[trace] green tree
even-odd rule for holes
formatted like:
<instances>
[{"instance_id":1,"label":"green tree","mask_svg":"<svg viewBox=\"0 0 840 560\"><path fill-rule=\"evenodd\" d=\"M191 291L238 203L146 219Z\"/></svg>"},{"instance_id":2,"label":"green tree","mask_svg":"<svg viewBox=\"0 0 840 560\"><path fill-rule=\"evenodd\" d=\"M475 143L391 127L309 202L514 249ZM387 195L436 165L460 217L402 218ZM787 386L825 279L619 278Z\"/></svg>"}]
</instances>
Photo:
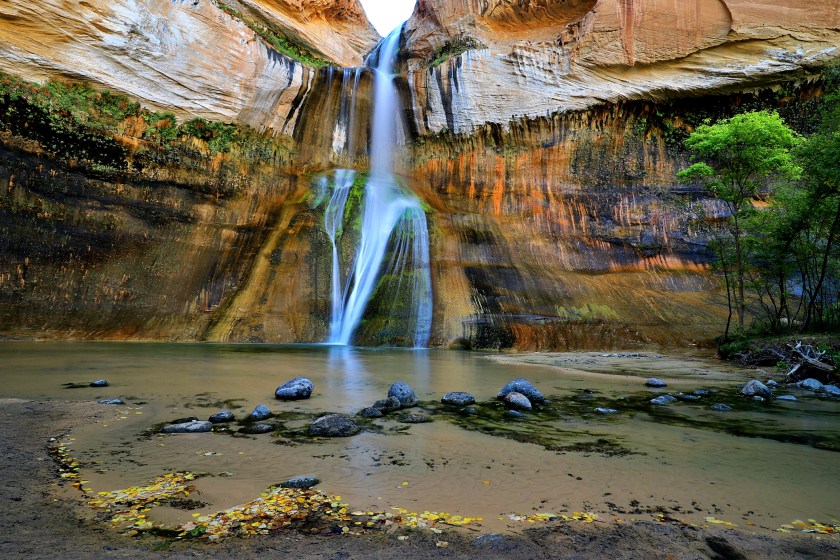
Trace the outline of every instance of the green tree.
<instances>
[{"instance_id":1,"label":"green tree","mask_svg":"<svg viewBox=\"0 0 840 560\"><path fill-rule=\"evenodd\" d=\"M753 210L752 200L765 193L774 182L799 177L801 170L792 157L791 151L798 143L798 137L775 112L761 111L741 114L714 124L701 125L684 142L695 164L677 174L679 181L704 184L712 194L726 205L729 213L729 230L734 254L733 281L727 283L730 319L727 323L726 338L729 331L733 305L737 313L739 327L743 329L746 310L745 294L747 265L743 221ZM720 252L720 258L730 258L726 253Z\"/></svg>"}]
</instances>

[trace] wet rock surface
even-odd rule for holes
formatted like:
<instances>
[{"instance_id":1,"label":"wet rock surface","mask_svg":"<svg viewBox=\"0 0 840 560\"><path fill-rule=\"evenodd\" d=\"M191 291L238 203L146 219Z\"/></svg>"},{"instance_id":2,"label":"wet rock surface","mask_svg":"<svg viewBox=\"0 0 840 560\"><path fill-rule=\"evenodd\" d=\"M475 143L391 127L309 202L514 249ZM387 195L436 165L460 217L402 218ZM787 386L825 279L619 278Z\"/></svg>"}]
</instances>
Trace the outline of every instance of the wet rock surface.
<instances>
[{"instance_id":1,"label":"wet rock surface","mask_svg":"<svg viewBox=\"0 0 840 560\"><path fill-rule=\"evenodd\" d=\"M518 392L509 392L504 398L504 403L505 407L512 410L527 411L531 411L533 407L531 401L524 395Z\"/></svg>"},{"instance_id":2,"label":"wet rock surface","mask_svg":"<svg viewBox=\"0 0 840 560\"><path fill-rule=\"evenodd\" d=\"M278 484L282 488L291 488L306 489L311 488L321 483L319 479L313 476L296 476Z\"/></svg>"},{"instance_id":3,"label":"wet rock surface","mask_svg":"<svg viewBox=\"0 0 840 560\"><path fill-rule=\"evenodd\" d=\"M361 428L348 416L341 414L329 414L316 419L310 426L308 431L311 436L320 437L348 437L357 434Z\"/></svg>"},{"instance_id":4,"label":"wet rock surface","mask_svg":"<svg viewBox=\"0 0 840 560\"><path fill-rule=\"evenodd\" d=\"M758 380L751 380L741 389L740 393L747 397L753 397L758 396L766 399L772 397L772 392L768 387Z\"/></svg>"},{"instance_id":5,"label":"wet rock surface","mask_svg":"<svg viewBox=\"0 0 840 560\"><path fill-rule=\"evenodd\" d=\"M529 381L523 378L518 378L506 384L500 391L497 396L497 399L504 400L507 395L513 392L519 393L527 398L532 404L542 404L545 399L542 393Z\"/></svg>"},{"instance_id":6,"label":"wet rock surface","mask_svg":"<svg viewBox=\"0 0 840 560\"><path fill-rule=\"evenodd\" d=\"M89 387L105 387L109 386L109 382L107 380L103 379L99 379L99 380L92 381L89 385L91 386Z\"/></svg>"},{"instance_id":7,"label":"wet rock surface","mask_svg":"<svg viewBox=\"0 0 840 560\"><path fill-rule=\"evenodd\" d=\"M475 397L471 394L467 392L462 392L448 392L442 397L441 402L448 405L457 406L467 406L475 403Z\"/></svg>"},{"instance_id":8,"label":"wet rock surface","mask_svg":"<svg viewBox=\"0 0 840 560\"><path fill-rule=\"evenodd\" d=\"M258 423L251 424L243 427L239 429L239 432L245 434L253 434L251 435L263 434L273 432L276 428L273 424L263 423L258 422Z\"/></svg>"},{"instance_id":9,"label":"wet rock surface","mask_svg":"<svg viewBox=\"0 0 840 560\"><path fill-rule=\"evenodd\" d=\"M212 429L212 424L208 421L201 421L195 420L188 422L171 424L163 427L161 430L162 433L172 434L179 433L195 433L210 432Z\"/></svg>"},{"instance_id":10,"label":"wet rock surface","mask_svg":"<svg viewBox=\"0 0 840 560\"><path fill-rule=\"evenodd\" d=\"M232 422L235 418L232 412L228 410L222 410L212 415L208 418L209 422L215 424Z\"/></svg>"},{"instance_id":11,"label":"wet rock surface","mask_svg":"<svg viewBox=\"0 0 840 560\"><path fill-rule=\"evenodd\" d=\"M246 421L258 421L266 419L271 416L271 412L267 406L261 404L256 406L252 412L246 417Z\"/></svg>"},{"instance_id":12,"label":"wet rock surface","mask_svg":"<svg viewBox=\"0 0 840 560\"><path fill-rule=\"evenodd\" d=\"M406 383L401 381L397 381L390 386L388 393L388 397L396 397L399 401L401 408L410 407L416 405L419 401L413 389Z\"/></svg>"},{"instance_id":13,"label":"wet rock surface","mask_svg":"<svg viewBox=\"0 0 840 560\"><path fill-rule=\"evenodd\" d=\"M275 397L280 400L298 400L310 398L314 389L314 384L310 379L303 377L299 377L284 383L275 390Z\"/></svg>"}]
</instances>

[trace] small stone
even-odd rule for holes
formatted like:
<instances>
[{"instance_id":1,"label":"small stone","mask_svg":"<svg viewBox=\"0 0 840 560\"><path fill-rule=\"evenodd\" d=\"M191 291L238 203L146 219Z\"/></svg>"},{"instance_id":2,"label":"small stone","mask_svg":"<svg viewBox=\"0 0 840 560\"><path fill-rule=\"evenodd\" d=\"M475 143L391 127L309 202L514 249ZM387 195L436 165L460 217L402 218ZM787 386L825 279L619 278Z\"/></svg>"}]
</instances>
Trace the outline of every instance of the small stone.
<instances>
[{"instance_id":1,"label":"small stone","mask_svg":"<svg viewBox=\"0 0 840 560\"><path fill-rule=\"evenodd\" d=\"M698 401L702 398L701 397L697 395L686 394L682 393L676 393L675 396L678 400L685 401Z\"/></svg>"},{"instance_id":2,"label":"small stone","mask_svg":"<svg viewBox=\"0 0 840 560\"><path fill-rule=\"evenodd\" d=\"M618 414L619 412L618 410L609 408L600 407L595 409L595 412L599 414L605 415Z\"/></svg>"},{"instance_id":3,"label":"small stone","mask_svg":"<svg viewBox=\"0 0 840 560\"><path fill-rule=\"evenodd\" d=\"M109 399L104 399L97 401L99 404L110 405L125 405L126 403L122 400L118 398L111 398Z\"/></svg>"},{"instance_id":4,"label":"small stone","mask_svg":"<svg viewBox=\"0 0 840 560\"><path fill-rule=\"evenodd\" d=\"M654 388L662 388L667 386L667 384L663 381L657 378L649 378L645 383L646 386Z\"/></svg>"},{"instance_id":5,"label":"small stone","mask_svg":"<svg viewBox=\"0 0 840 560\"><path fill-rule=\"evenodd\" d=\"M360 431L360 427L348 416L340 414L328 414L317 419L309 426L309 434L316 437L346 437L354 435Z\"/></svg>"},{"instance_id":6,"label":"small stone","mask_svg":"<svg viewBox=\"0 0 840 560\"><path fill-rule=\"evenodd\" d=\"M748 397L758 396L766 398L772 397L772 393L769 388L759 381L754 379L746 384L741 390L740 393L745 396Z\"/></svg>"},{"instance_id":7,"label":"small stone","mask_svg":"<svg viewBox=\"0 0 840 560\"><path fill-rule=\"evenodd\" d=\"M465 392L448 392L442 397L441 402L444 404L455 406L467 406L476 403L475 398L472 394Z\"/></svg>"},{"instance_id":8,"label":"small stone","mask_svg":"<svg viewBox=\"0 0 840 560\"><path fill-rule=\"evenodd\" d=\"M693 394L699 396L705 396L709 394L709 391L704 389L700 389L693 391Z\"/></svg>"},{"instance_id":9,"label":"small stone","mask_svg":"<svg viewBox=\"0 0 840 560\"><path fill-rule=\"evenodd\" d=\"M282 400L294 400L309 399L314 389L314 384L310 379L303 377L298 377L284 383L275 390L275 398Z\"/></svg>"},{"instance_id":10,"label":"small stone","mask_svg":"<svg viewBox=\"0 0 840 560\"><path fill-rule=\"evenodd\" d=\"M226 423L234 421L234 416L232 412L228 410L222 410L210 416L208 420L214 424L222 423Z\"/></svg>"},{"instance_id":11,"label":"small stone","mask_svg":"<svg viewBox=\"0 0 840 560\"><path fill-rule=\"evenodd\" d=\"M783 395L775 397L775 400L790 401L797 401L796 397L792 395Z\"/></svg>"},{"instance_id":12,"label":"small stone","mask_svg":"<svg viewBox=\"0 0 840 560\"><path fill-rule=\"evenodd\" d=\"M400 402L400 406L404 408L416 405L419 401L413 389L406 383L401 381L397 381L390 386L388 393L388 397L396 397Z\"/></svg>"},{"instance_id":13,"label":"small stone","mask_svg":"<svg viewBox=\"0 0 840 560\"><path fill-rule=\"evenodd\" d=\"M275 426L265 423L256 423L240 428L239 431L240 433L249 434L263 434L272 432L275 430Z\"/></svg>"},{"instance_id":14,"label":"small stone","mask_svg":"<svg viewBox=\"0 0 840 560\"><path fill-rule=\"evenodd\" d=\"M258 421L266 419L271 416L271 413L267 406L260 404L254 409L246 419L248 421Z\"/></svg>"},{"instance_id":15,"label":"small stone","mask_svg":"<svg viewBox=\"0 0 840 560\"><path fill-rule=\"evenodd\" d=\"M382 417L383 413L381 410L374 407L366 407L357 413L356 416L363 418L375 418Z\"/></svg>"},{"instance_id":16,"label":"small stone","mask_svg":"<svg viewBox=\"0 0 840 560\"><path fill-rule=\"evenodd\" d=\"M191 421L191 422L171 424L162 428L162 433L197 433L208 432L212 430L212 424L208 421L197 421Z\"/></svg>"},{"instance_id":17,"label":"small stone","mask_svg":"<svg viewBox=\"0 0 840 560\"><path fill-rule=\"evenodd\" d=\"M506 410L504 415L511 418L520 419L526 418L526 415L521 412L514 410Z\"/></svg>"},{"instance_id":18,"label":"small stone","mask_svg":"<svg viewBox=\"0 0 840 560\"><path fill-rule=\"evenodd\" d=\"M107 380L104 379L101 379L90 382L89 386L92 387L105 387L109 386L109 384Z\"/></svg>"},{"instance_id":19,"label":"small stone","mask_svg":"<svg viewBox=\"0 0 840 560\"><path fill-rule=\"evenodd\" d=\"M309 489L321 483L321 481L317 478L313 476L295 476L279 484L279 487L284 488Z\"/></svg>"},{"instance_id":20,"label":"small stone","mask_svg":"<svg viewBox=\"0 0 840 560\"><path fill-rule=\"evenodd\" d=\"M665 394L650 400L649 402L657 406L666 406L678 400L673 396L669 394Z\"/></svg>"},{"instance_id":21,"label":"small stone","mask_svg":"<svg viewBox=\"0 0 840 560\"><path fill-rule=\"evenodd\" d=\"M823 390L823 384L819 381L813 378L809 378L797 383L798 387L816 392Z\"/></svg>"},{"instance_id":22,"label":"small stone","mask_svg":"<svg viewBox=\"0 0 840 560\"><path fill-rule=\"evenodd\" d=\"M403 423L414 424L431 422L432 420L428 415L422 414L418 414L414 413L412 414L404 414L399 417L399 421Z\"/></svg>"},{"instance_id":23,"label":"small stone","mask_svg":"<svg viewBox=\"0 0 840 560\"><path fill-rule=\"evenodd\" d=\"M476 407L472 406L468 406L459 410L459 414L463 416L476 416L478 415L478 411Z\"/></svg>"},{"instance_id":24,"label":"small stone","mask_svg":"<svg viewBox=\"0 0 840 560\"><path fill-rule=\"evenodd\" d=\"M386 399L382 399L375 402L371 407L380 410L383 414L387 414L401 408L401 404L399 399L395 396L391 396Z\"/></svg>"},{"instance_id":25,"label":"small stone","mask_svg":"<svg viewBox=\"0 0 840 560\"><path fill-rule=\"evenodd\" d=\"M545 401L543 394L530 382L523 378L517 378L505 385L500 391L497 396L497 399L504 400L507 395L513 392L519 393L525 396L531 403L541 404Z\"/></svg>"},{"instance_id":26,"label":"small stone","mask_svg":"<svg viewBox=\"0 0 840 560\"><path fill-rule=\"evenodd\" d=\"M726 412L731 411L734 409L732 407L726 404L722 403L718 403L711 405L710 409L721 412Z\"/></svg>"},{"instance_id":27,"label":"small stone","mask_svg":"<svg viewBox=\"0 0 840 560\"><path fill-rule=\"evenodd\" d=\"M532 405L529 399L523 394L516 392L509 392L504 398L504 403L506 408L516 410L521 410L528 411L532 410Z\"/></svg>"}]
</instances>

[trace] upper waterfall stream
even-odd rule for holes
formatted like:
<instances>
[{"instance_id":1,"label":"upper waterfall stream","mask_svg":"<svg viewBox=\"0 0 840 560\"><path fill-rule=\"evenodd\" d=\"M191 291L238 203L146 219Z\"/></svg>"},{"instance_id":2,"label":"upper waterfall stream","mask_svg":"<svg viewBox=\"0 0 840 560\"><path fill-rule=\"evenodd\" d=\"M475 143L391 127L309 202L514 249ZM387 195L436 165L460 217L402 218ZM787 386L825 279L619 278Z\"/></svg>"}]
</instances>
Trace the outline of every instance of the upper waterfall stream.
<instances>
[{"instance_id":1,"label":"upper waterfall stream","mask_svg":"<svg viewBox=\"0 0 840 560\"><path fill-rule=\"evenodd\" d=\"M385 277L396 282L388 294L392 299L390 307L408 307L411 317L403 317L408 331L400 337L406 344L421 347L428 345L431 325L432 303L428 229L424 210L419 200L402 186L392 171L397 138L399 100L393 83L394 61L398 49L401 29L397 28L385 39L368 59L367 65L374 68L374 91L370 160L370 173L364 176L350 170L336 170L332 176L323 176L318 184L319 201L328 200L324 214L324 226L332 245L331 313L327 343L343 345L351 344L371 300ZM341 238L352 234L356 239L347 255L342 255ZM361 210L347 203L355 187L360 189ZM350 115L344 109L339 117L352 126L356 125L355 112L351 108ZM354 137L350 130L346 137Z\"/></svg>"}]
</instances>

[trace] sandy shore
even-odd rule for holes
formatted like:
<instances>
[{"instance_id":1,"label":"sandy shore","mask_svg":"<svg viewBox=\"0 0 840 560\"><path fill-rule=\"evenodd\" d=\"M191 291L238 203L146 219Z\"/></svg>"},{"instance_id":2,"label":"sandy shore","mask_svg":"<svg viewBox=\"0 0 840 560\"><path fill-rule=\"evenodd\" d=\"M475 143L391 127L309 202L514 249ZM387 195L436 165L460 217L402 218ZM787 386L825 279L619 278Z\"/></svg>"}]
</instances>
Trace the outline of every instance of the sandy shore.
<instances>
[{"instance_id":1,"label":"sandy shore","mask_svg":"<svg viewBox=\"0 0 840 560\"><path fill-rule=\"evenodd\" d=\"M364 536L307 536L290 530L269 536L229 540L216 545L200 541L176 542L153 536L133 538L118 534L102 523L96 522L76 491L58 480L55 464L47 453L50 438L72 433L75 427L94 420L104 410L100 405L89 403L0 399L0 445L3 451L0 461L0 558L148 558L204 558L389 559L468 558L542 559L555 558L596 559L604 558L747 559L840 558L840 539L836 536L791 533L778 535L754 534L740 530L684 527L651 521L620 524L595 523L590 525L563 523L529 529L515 535L478 535L462 528L439 535L426 531L374 532ZM438 548L437 541L449 542L447 548Z\"/></svg>"}]
</instances>

